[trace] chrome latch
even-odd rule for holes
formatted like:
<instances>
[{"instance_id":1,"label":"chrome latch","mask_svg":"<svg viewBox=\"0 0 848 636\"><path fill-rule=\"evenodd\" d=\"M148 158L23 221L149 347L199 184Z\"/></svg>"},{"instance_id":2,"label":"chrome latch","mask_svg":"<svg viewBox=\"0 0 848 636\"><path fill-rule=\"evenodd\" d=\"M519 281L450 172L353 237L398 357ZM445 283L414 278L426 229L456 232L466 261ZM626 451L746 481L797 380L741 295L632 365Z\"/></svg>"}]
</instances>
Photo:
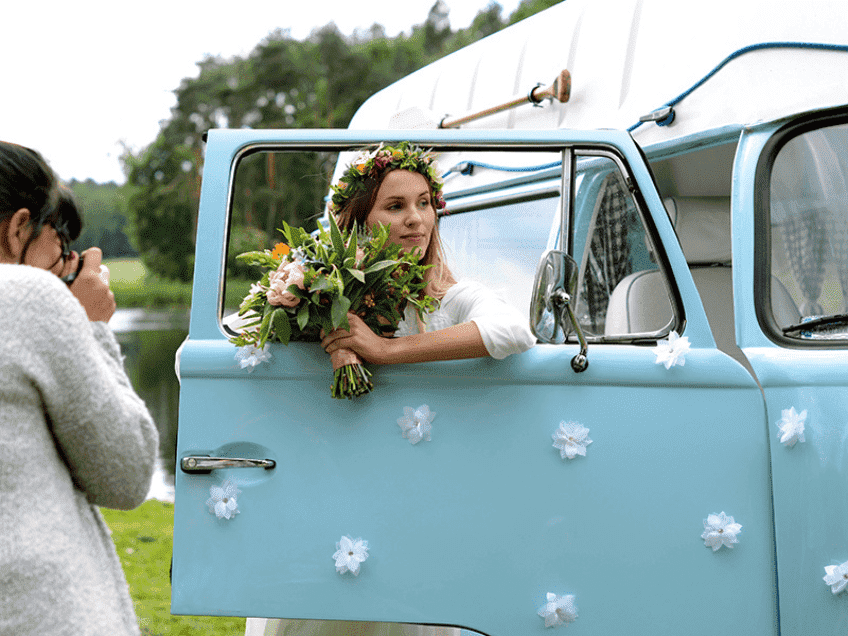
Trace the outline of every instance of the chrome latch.
<instances>
[{"instance_id":1,"label":"chrome latch","mask_svg":"<svg viewBox=\"0 0 848 636\"><path fill-rule=\"evenodd\" d=\"M271 469L276 466L275 460L267 459L230 458L222 457L195 456L182 457L180 464L181 470L186 473L195 474L209 473L213 470L231 468L256 468Z\"/></svg>"}]
</instances>

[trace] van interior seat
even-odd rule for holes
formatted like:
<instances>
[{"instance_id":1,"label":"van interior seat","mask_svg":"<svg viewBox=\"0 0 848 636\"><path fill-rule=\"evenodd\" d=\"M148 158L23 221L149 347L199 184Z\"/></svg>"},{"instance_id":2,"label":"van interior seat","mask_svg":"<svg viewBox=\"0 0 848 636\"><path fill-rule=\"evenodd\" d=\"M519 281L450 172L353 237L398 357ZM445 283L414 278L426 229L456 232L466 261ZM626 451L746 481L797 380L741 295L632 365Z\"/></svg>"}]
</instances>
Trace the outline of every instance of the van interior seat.
<instances>
[{"instance_id":1,"label":"van interior seat","mask_svg":"<svg viewBox=\"0 0 848 636\"><path fill-rule=\"evenodd\" d=\"M733 300L731 223L730 199L726 197L675 197L666 199L664 203L676 232L695 284L699 292L717 347L750 369L744 355L736 345ZM658 269L635 272L621 280L611 294L607 311L605 335L621 335L656 332L668 325L673 316L667 289L662 275ZM801 319L794 302L780 282L772 278L772 302L776 320L781 324L791 324Z\"/></svg>"}]
</instances>

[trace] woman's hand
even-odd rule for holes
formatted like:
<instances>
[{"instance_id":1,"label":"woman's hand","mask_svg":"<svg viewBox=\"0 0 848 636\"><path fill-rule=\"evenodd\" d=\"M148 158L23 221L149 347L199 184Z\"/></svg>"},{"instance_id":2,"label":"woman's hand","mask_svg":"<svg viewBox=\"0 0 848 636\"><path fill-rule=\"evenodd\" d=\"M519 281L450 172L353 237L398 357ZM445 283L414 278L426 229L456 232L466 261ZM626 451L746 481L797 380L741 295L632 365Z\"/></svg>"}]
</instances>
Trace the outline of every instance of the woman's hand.
<instances>
[{"instance_id":1,"label":"woman's hand","mask_svg":"<svg viewBox=\"0 0 848 636\"><path fill-rule=\"evenodd\" d=\"M114 295L109 286L109 269L101 265L102 253L98 247L92 247L84 252L80 257L83 261L82 269L70 287L70 291L75 295L86 311L90 321L108 321L114 313L116 306Z\"/></svg>"},{"instance_id":2,"label":"woman's hand","mask_svg":"<svg viewBox=\"0 0 848 636\"><path fill-rule=\"evenodd\" d=\"M385 354L392 344L394 339L382 337L376 334L355 313L348 313L347 316L350 326L349 330L339 328L324 336L321 343L326 352L331 354L335 351L342 349L354 351L366 362L381 364L388 360Z\"/></svg>"}]
</instances>

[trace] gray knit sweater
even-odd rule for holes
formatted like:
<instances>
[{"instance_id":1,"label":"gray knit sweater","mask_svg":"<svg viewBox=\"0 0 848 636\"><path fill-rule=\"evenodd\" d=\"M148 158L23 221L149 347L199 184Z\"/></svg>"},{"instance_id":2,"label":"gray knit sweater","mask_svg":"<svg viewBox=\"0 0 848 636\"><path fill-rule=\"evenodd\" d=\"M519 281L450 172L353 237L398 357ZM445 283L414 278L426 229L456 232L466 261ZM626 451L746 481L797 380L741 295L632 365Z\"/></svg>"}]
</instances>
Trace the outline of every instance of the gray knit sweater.
<instances>
[{"instance_id":1,"label":"gray knit sweater","mask_svg":"<svg viewBox=\"0 0 848 636\"><path fill-rule=\"evenodd\" d=\"M55 275L33 267L0 264L0 635L126 636L139 633L131 598L110 534L96 506L131 510L143 502L148 490L158 446L157 432L144 402L135 394L124 371L119 347L107 324L89 322L83 307Z\"/></svg>"}]
</instances>

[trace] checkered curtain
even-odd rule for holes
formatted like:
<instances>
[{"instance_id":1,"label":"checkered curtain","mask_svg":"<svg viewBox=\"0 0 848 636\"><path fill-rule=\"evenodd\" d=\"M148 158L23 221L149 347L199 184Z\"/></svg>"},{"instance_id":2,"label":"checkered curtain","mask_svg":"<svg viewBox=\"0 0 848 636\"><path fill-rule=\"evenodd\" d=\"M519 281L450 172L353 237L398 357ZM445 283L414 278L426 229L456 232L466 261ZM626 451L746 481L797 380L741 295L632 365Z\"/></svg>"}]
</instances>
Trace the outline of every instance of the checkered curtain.
<instances>
[{"instance_id":1,"label":"checkered curtain","mask_svg":"<svg viewBox=\"0 0 848 636\"><path fill-rule=\"evenodd\" d=\"M601 190L600 202L593 235L591 239L587 268L584 278L585 285L581 293L581 298L589 312L581 312L581 322L588 321L587 327L592 334L604 334L605 319L609 298L618 282L632 272L628 234L634 223L639 223L634 204L617 171L606 178Z\"/></svg>"},{"instance_id":2,"label":"checkered curtain","mask_svg":"<svg viewBox=\"0 0 848 636\"><path fill-rule=\"evenodd\" d=\"M791 273L803 296L799 309L802 316L822 315L824 311L819 301L829 259L833 261L843 293L842 312L846 312L846 299L848 295L848 162L844 157L844 149L848 139L848 127L842 125L807 132L791 140L781 151L775 163L772 176L772 207L777 211Z\"/></svg>"},{"instance_id":3,"label":"checkered curtain","mask_svg":"<svg viewBox=\"0 0 848 636\"><path fill-rule=\"evenodd\" d=\"M827 233L831 251L838 275L842 292L842 302L841 313L848 313L848 217L848 209L842 208L833 211L827 218Z\"/></svg>"},{"instance_id":4,"label":"checkered curtain","mask_svg":"<svg viewBox=\"0 0 848 636\"><path fill-rule=\"evenodd\" d=\"M818 209L809 209L789 214L781 226L787 257L792 275L803 296L803 301L799 309L802 316L822 315L823 309L818 300L821 295L828 245L826 224Z\"/></svg>"}]
</instances>

